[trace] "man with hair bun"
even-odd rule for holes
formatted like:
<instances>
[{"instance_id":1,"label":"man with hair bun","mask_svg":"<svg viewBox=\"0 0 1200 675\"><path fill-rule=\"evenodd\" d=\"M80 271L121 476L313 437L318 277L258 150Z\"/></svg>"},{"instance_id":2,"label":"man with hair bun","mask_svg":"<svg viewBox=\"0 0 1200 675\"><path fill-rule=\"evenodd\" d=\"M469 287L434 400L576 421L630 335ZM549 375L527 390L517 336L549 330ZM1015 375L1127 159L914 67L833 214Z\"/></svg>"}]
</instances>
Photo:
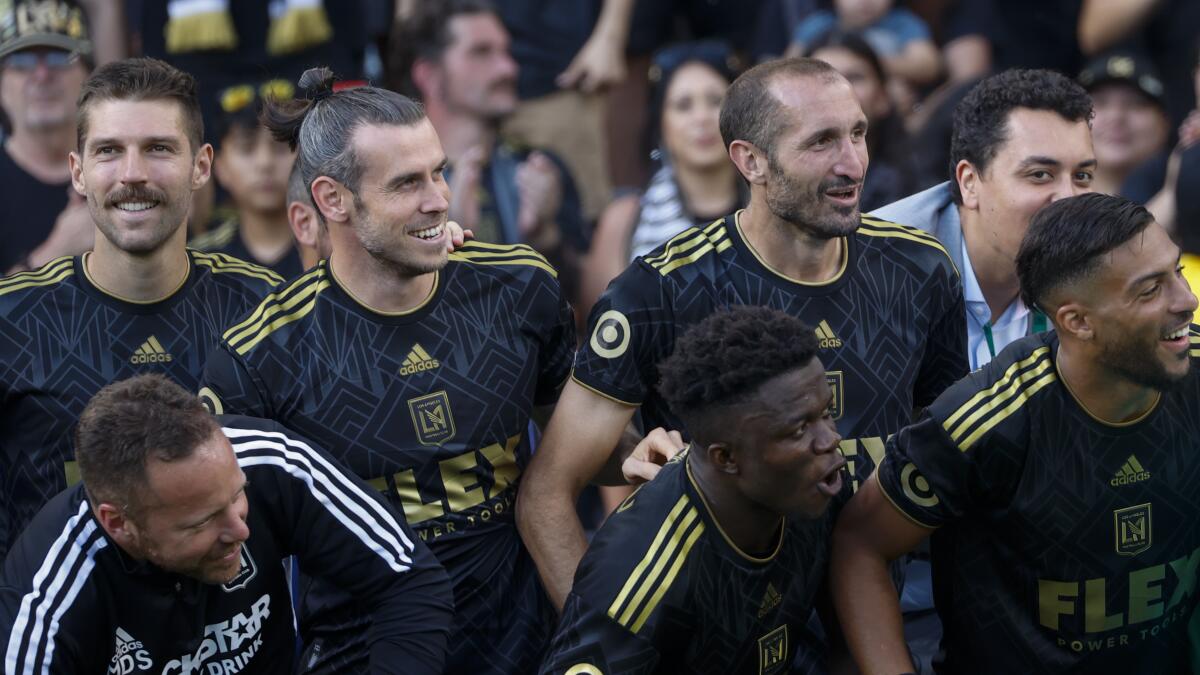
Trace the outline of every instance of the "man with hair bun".
<instances>
[{"instance_id":1,"label":"man with hair bun","mask_svg":"<svg viewBox=\"0 0 1200 675\"><path fill-rule=\"evenodd\" d=\"M292 555L307 573L329 579L353 595L374 621L369 635L372 673L441 674L451 613L450 582L441 566L383 499L300 436L268 420L211 415L193 393L157 374L144 374L107 386L94 396L82 412L75 436L82 483L59 494L44 507L13 548L0 577L0 643L7 675L49 673L281 674L296 672L294 615L282 560Z\"/></svg>"},{"instance_id":2,"label":"man with hair bun","mask_svg":"<svg viewBox=\"0 0 1200 675\"><path fill-rule=\"evenodd\" d=\"M884 460L843 511L835 529L830 581L841 624L858 666L863 673L896 673L914 670L904 643L896 594L886 564L931 536L934 591L945 632L939 673L1188 673L1187 623L1196 605L1200 554L1200 376L1200 330L1191 324L1198 302L1181 274L1179 249L1145 208L1119 197L1091 193L1056 201L1036 213L1020 246L1015 263L1024 302L1048 315L1055 330L1017 339L985 366L954 385L925 410L921 420L890 438Z\"/></svg>"},{"instance_id":3,"label":"man with hair bun","mask_svg":"<svg viewBox=\"0 0 1200 675\"><path fill-rule=\"evenodd\" d=\"M824 584L834 512L830 501L848 499L850 487L832 414L834 393L826 378L814 329L776 309L742 306L719 310L689 329L659 368L663 378L658 388L693 436L689 446L628 498L598 531L582 561L542 673L652 673L656 672L787 673L804 642L798 639Z\"/></svg>"},{"instance_id":4,"label":"man with hair bun","mask_svg":"<svg viewBox=\"0 0 1200 675\"><path fill-rule=\"evenodd\" d=\"M575 344L573 314L559 287L554 268L529 246L468 243L448 256L446 160L437 133L419 104L395 92L368 86L332 92L333 76L327 69L312 69L299 81L309 98L267 107L266 121L277 137L298 147L299 170L328 237L331 256L266 298L256 309L229 326L207 364L202 395L215 410L271 418L315 440L359 476L386 495L446 567L453 581L456 611L446 672L526 674L536 667L552 630L553 614L513 522L513 505L531 449L529 422L535 411L553 405L570 370ZM299 616L306 672L337 673L366 672L364 636L370 623L350 597L332 586L302 577Z\"/></svg>"}]
</instances>

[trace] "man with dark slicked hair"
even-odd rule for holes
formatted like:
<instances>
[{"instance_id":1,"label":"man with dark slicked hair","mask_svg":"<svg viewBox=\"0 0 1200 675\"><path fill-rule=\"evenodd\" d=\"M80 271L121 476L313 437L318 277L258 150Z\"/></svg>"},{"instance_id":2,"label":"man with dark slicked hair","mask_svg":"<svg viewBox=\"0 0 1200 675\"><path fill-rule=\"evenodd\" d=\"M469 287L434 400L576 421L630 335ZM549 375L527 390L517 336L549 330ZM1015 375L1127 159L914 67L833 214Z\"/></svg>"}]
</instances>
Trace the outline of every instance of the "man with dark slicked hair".
<instances>
[{"instance_id":1,"label":"man with dark slicked hair","mask_svg":"<svg viewBox=\"0 0 1200 675\"><path fill-rule=\"evenodd\" d=\"M917 423L890 438L884 460L843 511L835 530L831 583L841 625L858 666L865 673L893 673L913 670L901 631L900 611L886 564L932 536L934 590L945 631L940 673L1187 673L1187 621L1196 606L1197 573L1200 568L1200 492L1200 370L1191 362L1200 357L1200 331L1190 324L1198 302L1181 275L1179 250L1145 208L1118 197L1089 193L1055 202L1035 215L1015 260L1024 300L1047 314L1055 330L1022 338L940 396Z\"/></svg>"},{"instance_id":2,"label":"man with dark slicked hair","mask_svg":"<svg viewBox=\"0 0 1200 675\"><path fill-rule=\"evenodd\" d=\"M786 673L804 642L796 639L811 613L824 580L833 512L831 501L850 495L832 414L834 393L826 378L814 329L781 311L762 307L739 306L715 312L682 335L673 354L660 365L662 393L692 432L692 442L650 481L629 497L598 532L581 564L542 673L651 673L665 670L714 673Z\"/></svg>"}]
</instances>

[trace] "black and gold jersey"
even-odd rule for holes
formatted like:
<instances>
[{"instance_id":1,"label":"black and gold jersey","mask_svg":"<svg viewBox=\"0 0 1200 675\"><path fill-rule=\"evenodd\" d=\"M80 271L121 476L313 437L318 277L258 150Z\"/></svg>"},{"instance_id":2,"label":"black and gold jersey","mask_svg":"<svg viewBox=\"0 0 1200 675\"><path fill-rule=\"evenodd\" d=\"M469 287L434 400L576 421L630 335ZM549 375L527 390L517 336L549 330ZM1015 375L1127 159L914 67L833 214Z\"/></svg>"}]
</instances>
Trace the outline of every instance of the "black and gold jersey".
<instances>
[{"instance_id":1,"label":"black and gold jersey","mask_svg":"<svg viewBox=\"0 0 1200 675\"><path fill-rule=\"evenodd\" d=\"M226 325L252 307L281 280L271 271L228 256L188 251L188 274L180 287L164 300L152 303L130 302L100 290L89 277L82 258L61 257L36 270L11 276L0 281L0 558L42 505L77 479L73 461L72 434L77 418L90 398L107 384L145 372L160 372L192 391L198 386L205 358Z\"/></svg>"},{"instance_id":2,"label":"black and gold jersey","mask_svg":"<svg viewBox=\"0 0 1200 675\"><path fill-rule=\"evenodd\" d=\"M449 663L460 672L527 672L543 649L552 623L535 571L516 531L513 510L518 482L531 452L528 428L533 407L553 403L570 370L575 341L572 311L561 293L553 268L531 248L470 242L454 253L437 275L431 295L416 309L396 315L373 312L349 294L326 262L280 288L254 310L226 330L220 346L210 357L201 394L217 411L271 418L319 443L345 465L386 495L449 571L455 587L457 621ZM324 659L339 658L330 651L350 633L361 639L363 629L345 616L344 598L316 587L303 600L301 627L309 644L329 636L321 650ZM347 666L338 661L332 668L344 672ZM359 657L349 648L349 661Z\"/></svg>"},{"instance_id":3,"label":"black and gold jersey","mask_svg":"<svg viewBox=\"0 0 1200 675\"><path fill-rule=\"evenodd\" d=\"M912 521L938 530L932 536L934 599L944 626L945 673L1187 673L1186 625L1195 605L1200 543L1200 333L1192 327L1192 372L1178 388L1163 393L1155 406L1141 418L1116 427L1096 419L1077 401L1057 372L1058 339L1054 332L1029 336L1010 345L996 359L947 390L916 423L892 437L878 475L883 493Z\"/></svg>"},{"instance_id":4,"label":"black and gold jersey","mask_svg":"<svg viewBox=\"0 0 1200 675\"><path fill-rule=\"evenodd\" d=\"M844 240L842 268L832 280L819 284L800 283L771 270L744 239L736 214L701 228L688 229L645 257L638 258L609 287L593 309L589 321L589 337L578 353L573 376L579 383L607 397L641 407L645 428L684 429L654 388L658 380L656 364L671 353L675 342L687 328L722 307L736 305L769 306L800 318L815 329L821 349L819 353L834 393L833 414L844 439L840 447L857 482L868 476L883 452L885 438L912 421L913 409L931 403L938 394L967 372L963 295L958 274L941 244L931 235L915 229L864 216L858 231Z\"/></svg>"},{"instance_id":5,"label":"black and gold jersey","mask_svg":"<svg viewBox=\"0 0 1200 675\"><path fill-rule=\"evenodd\" d=\"M790 672L827 568L833 509L817 520L785 520L774 548L766 557L754 557L740 550L718 524L692 476L689 459L669 462L654 479L632 494L601 527L581 561L561 619L541 672L554 675L592 673L619 675L666 672L727 674L748 673L767 675Z\"/></svg>"}]
</instances>

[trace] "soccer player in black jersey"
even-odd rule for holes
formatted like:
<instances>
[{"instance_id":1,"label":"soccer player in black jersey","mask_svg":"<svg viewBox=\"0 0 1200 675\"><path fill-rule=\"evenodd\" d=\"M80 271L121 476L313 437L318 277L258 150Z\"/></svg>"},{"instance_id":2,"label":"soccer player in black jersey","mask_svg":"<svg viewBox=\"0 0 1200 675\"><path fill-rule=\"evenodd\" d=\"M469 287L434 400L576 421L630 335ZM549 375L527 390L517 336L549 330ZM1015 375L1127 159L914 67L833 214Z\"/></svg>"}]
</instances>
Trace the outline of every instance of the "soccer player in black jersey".
<instances>
[{"instance_id":1,"label":"soccer player in black jersey","mask_svg":"<svg viewBox=\"0 0 1200 675\"><path fill-rule=\"evenodd\" d=\"M732 160L751 187L748 208L704 227L689 229L649 255L638 259L612 283L592 311L587 336L539 451L534 455L518 507L518 522L551 597L561 605L586 544L573 504L588 480L621 481L620 454L613 451L639 405L646 428L685 429L653 387L658 377L655 365L670 352L682 331L724 305L764 305L785 311L813 326L834 398L833 415L844 438L840 447L856 480L870 473L888 435L910 422L914 407L926 405L966 371L962 292L957 272L937 239L914 229L860 216L858 201L867 161L866 120L848 82L827 64L806 58L768 62L746 72L731 85L721 110L721 130Z\"/></svg>"},{"instance_id":2,"label":"soccer player in black jersey","mask_svg":"<svg viewBox=\"0 0 1200 675\"><path fill-rule=\"evenodd\" d=\"M443 569L384 500L301 437L271 421L231 416L213 418L195 395L157 374L144 374L103 388L82 412L75 437L82 482L51 500L17 541L0 574L0 645L7 673L212 674L294 673L296 650L291 600L281 560L291 554L308 573L328 577L354 594L375 619L370 640L373 673L441 675L452 611L449 580Z\"/></svg>"},{"instance_id":3,"label":"soccer player in black jersey","mask_svg":"<svg viewBox=\"0 0 1200 675\"><path fill-rule=\"evenodd\" d=\"M0 279L0 558L40 506L74 480L70 431L88 399L106 383L146 371L163 373L191 390L198 386L204 358L225 325L252 306L281 279L268 270L222 255L203 254L185 250L186 218L192 194L209 179L213 151L203 138L194 78L158 60L132 59L99 67L84 84L78 108L78 146L69 159L74 189L86 198L96 230L94 251L75 258L61 257L36 270Z\"/></svg>"},{"instance_id":4,"label":"soccer player in black jersey","mask_svg":"<svg viewBox=\"0 0 1200 675\"><path fill-rule=\"evenodd\" d=\"M420 105L394 92L368 87L329 93L319 71L309 71L301 82L316 90L311 107L276 109L275 129L298 140L301 171L327 227L333 255L308 273L282 287L225 332L220 345L209 357L202 393L216 410L271 418L316 440L347 466L387 495L446 567L454 584L456 615L446 670L457 673L527 673L537 666L553 627L553 613L512 519L517 487L530 452L529 423L535 407L552 405L570 369L575 344L572 313L559 288L553 267L529 247L469 243L448 257L444 249L449 191L442 173L446 161L438 137ZM326 585L314 585L305 592L299 617L311 671L346 673L365 666L360 641L366 626L347 596Z\"/></svg>"},{"instance_id":5,"label":"soccer player in black jersey","mask_svg":"<svg viewBox=\"0 0 1200 675\"><path fill-rule=\"evenodd\" d=\"M850 486L841 479L846 461L837 451L840 439L833 420L834 394L818 356L819 344L813 329L785 312L763 307L742 306L716 312L686 331L661 367L661 393L692 434L691 445L625 501L597 533L581 563L542 674L599 673L614 675L664 672L786 674L802 641L797 639L824 584L833 519L832 498L848 496Z\"/></svg>"},{"instance_id":6,"label":"soccer player in black jersey","mask_svg":"<svg viewBox=\"0 0 1200 675\"><path fill-rule=\"evenodd\" d=\"M1190 324L1198 302L1181 274L1179 249L1145 209L1118 197L1090 193L1052 203L1036 215L1016 257L1023 298L1049 315L1056 331L1022 338L940 396L917 423L893 436L879 469L844 510L835 532L832 584L844 632L863 673L894 673L912 669L903 641L895 595L884 564L932 535L934 591L944 627L942 673L1187 673L1186 623L1196 605L1200 545L1200 371L1192 362L1200 356L1200 332Z\"/></svg>"}]
</instances>

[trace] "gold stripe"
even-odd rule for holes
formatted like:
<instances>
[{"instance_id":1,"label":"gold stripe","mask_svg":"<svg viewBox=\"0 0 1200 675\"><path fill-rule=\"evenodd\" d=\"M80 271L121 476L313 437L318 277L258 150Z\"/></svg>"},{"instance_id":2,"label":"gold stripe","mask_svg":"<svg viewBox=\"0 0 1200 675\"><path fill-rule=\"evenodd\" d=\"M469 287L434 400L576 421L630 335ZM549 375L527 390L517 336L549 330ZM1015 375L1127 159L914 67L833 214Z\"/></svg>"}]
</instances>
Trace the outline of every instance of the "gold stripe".
<instances>
[{"instance_id":1,"label":"gold stripe","mask_svg":"<svg viewBox=\"0 0 1200 675\"><path fill-rule=\"evenodd\" d=\"M496 251L510 251L525 250L536 254L535 250L527 244L502 244L486 242L474 240L469 240L457 251L465 251L473 248L488 249Z\"/></svg>"},{"instance_id":2,"label":"gold stripe","mask_svg":"<svg viewBox=\"0 0 1200 675\"><path fill-rule=\"evenodd\" d=\"M719 254L733 246L732 240L726 238L714 247L710 244L707 244L688 256L675 259L658 269L662 276L666 276L674 270L697 261L710 251L714 251Z\"/></svg>"},{"instance_id":3,"label":"gold stripe","mask_svg":"<svg viewBox=\"0 0 1200 675\"><path fill-rule=\"evenodd\" d=\"M659 579L667 569L667 564L672 560L684 537L692 528L693 524L699 519L698 511L693 507L689 506L676 527L672 531L661 552L656 558L653 565L617 620L621 624L629 628L634 620L639 607L643 606L643 601L651 590L660 587Z\"/></svg>"},{"instance_id":4,"label":"gold stripe","mask_svg":"<svg viewBox=\"0 0 1200 675\"><path fill-rule=\"evenodd\" d=\"M631 573L622 589L608 609L608 615L616 620L626 598L638 585L639 578L655 557L660 547L674 527L679 514L688 506L688 499L686 494L681 496L664 520L646 553Z\"/></svg>"},{"instance_id":5,"label":"gold stripe","mask_svg":"<svg viewBox=\"0 0 1200 675\"><path fill-rule=\"evenodd\" d=\"M151 335L146 342L158 353L165 353L165 350L155 336Z\"/></svg>"},{"instance_id":6,"label":"gold stripe","mask_svg":"<svg viewBox=\"0 0 1200 675\"><path fill-rule=\"evenodd\" d=\"M1057 376L1055 370L1046 373L1039 379L1022 391L1005 407L983 424L960 444L960 448L965 452L981 437L1009 416L1032 397L1036 392L1057 380Z\"/></svg>"},{"instance_id":7,"label":"gold stripe","mask_svg":"<svg viewBox=\"0 0 1200 675\"><path fill-rule=\"evenodd\" d=\"M328 279L322 279L316 283L309 285L282 303L274 303L264 312L260 320L242 330L235 335L229 336L225 339L231 346L261 331L268 321L276 315L289 313L295 307L307 301L329 285Z\"/></svg>"},{"instance_id":8,"label":"gold stripe","mask_svg":"<svg viewBox=\"0 0 1200 675\"><path fill-rule=\"evenodd\" d=\"M703 233L699 236L684 243L672 250L667 251L658 259L653 261L647 260L651 267L657 269L670 264L684 256L687 252L718 244L728 239L728 230L722 230L716 233L710 234ZM695 252L687 255L695 255Z\"/></svg>"},{"instance_id":9,"label":"gold stripe","mask_svg":"<svg viewBox=\"0 0 1200 675\"><path fill-rule=\"evenodd\" d=\"M276 286L284 280L281 276L267 268L221 253L210 253L192 250L194 263L207 267L215 273L238 273L267 281Z\"/></svg>"},{"instance_id":10,"label":"gold stripe","mask_svg":"<svg viewBox=\"0 0 1200 675\"><path fill-rule=\"evenodd\" d=\"M635 634L640 630L653 612L678 575L689 554L691 549L704 531L705 527L703 521L697 521L689 534L675 560L663 581L657 585L657 589L644 608L638 618L631 628Z\"/></svg>"},{"instance_id":11,"label":"gold stripe","mask_svg":"<svg viewBox=\"0 0 1200 675\"><path fill-rule=\"evenodd\" d=\"M984 399L994 394L1000 389L1006 385L1016 372L1031 364L1040 358L1049 354L1049 347L1042 347L1037 349L1028 357L1011 365L997 381L990 388L977 392L974 396L961 406L949 417L943 422L943 426L948 432L958 418Z\"/></svg>"},{"instance_id":12,"label":"gold stripe","mask_svg":"<svg viewBox=\"0 0 1200 675\"><path fill-rule=\"evenodd\" d=\"M147 346L146 344L142 344L135 352L135 355L148 355Z\"/></svg>"},{"instance_id":13,"label":"gold stripe","mask_svg":"<svg viewBox=\"0 0 1200 675\"><path fill-rule=\"evenodd\" d=\"M872 229L872 226L862 225L857 231L870 236L886 238L900 238L920 243L935 248L949 257L948 253L944 247L938 240L914 235L910 232L904 231L876 229Z\"/></svg>"},{"instance_id":14,"label":"gold stripe","mask_svg":"<svg viewBox=\"0 0 1200 675\"><path fill-rule=\"evenodd\" d=\"M60 271L65 267L72 267L70 255L56 259L44 265L40 268L36 270L32 270L16 273L6 278L0 279L0 290L7 286L13 285L31 280L40 280L52 276Z\"/></svg>"},{"instance_id":15,"label":"gold stripe","mask_svg":"<svg viewBox=\"0 0 1200 675\"><path fill-rule=\"evenodd\" d=\"M876 229L903 232L927 239L940 245L942 242L934 235L922 229L876 218L868 216L863 216L862 223Z\"/></svg>"},{"instance_id":16,"label":"gold stripe","mask_svg":"<svg viewBox=\"0 0 1200 675\"><path fill-rule=\"evenodd\" d=\"M978 421L1011 398L1018 395L1027 384L1039 378L1048 370L1052 370L1052 362L1048 359L1035 367L1021 374L995 396L990 398L961 422L950 434L951 438L956 442L961 441L964 434Z\"/></svg>"},{"instance_id":17,"label":"gold stripe","mask_svg":"<svg viewBox=\"0 0 1200 675\"><path fill-rule=\"evenodd\" d=\"M653 267L665 264L673 257L681 255L705 242L716 242L728 236L728 232L726 228L712 229L723 221L719 221L701 230L690 229L668 242L659 255L644 257L645 262Z\"/></svg>"},{"instance_id":18,"label":"gold stripe","mask_svg":"<svg viewBox=\"0 0 1200 675\"><path fill-rule=\"evenodd\" d=\"M533 266L544 270L557 279L557 271L547 263L532 258L526 259L518 259L499 261L480 259L471 259L458 252L449 254L448 258L459 262L488 265L513 265L517 264Z\"/></svg>"},{"instance_id":19,"label":"gold stripe","mask_svg":"<svg viewBox=\"0 0 1200 675\"><path fill-rule=\"evenodd\" d=\"M323 280L317 287L317 291L312 294L312 299L292 313L278 317L261 329L253 339L235 348L239 355L244 356L266 337L279 328L302 318L312 311L315 306L320 291L329 285L329 280Z\"/></svg>"},{"instance_id":20,"label":"gold stripe","mask_svg":"<svg viewBox=\"0 0 1200 675\"><path fill-rule=\"evenodd\" d=\"M614 402L631 407L639 407L641 404L620 399L599 390L581 381L574 374L574 368L571 373L568 379L572 380L580 386L597 395Z\"/></svg>"},{"instance_id":21,"label":"gold stripe","mask_svg":"<svg viewBox=\"0 0 1200 675\"><path fill-rule=\"evenodd\" d=\"M63 270L56 275L48 278L36 279L31 279L27 278L21 283L5 286L0 289L0 295L4 295L13 292L26 288L33 287L51 285L60 281L74 274L73 265Z\"/></svg>"},{"instance_id":22,"label":"gold stripe","mask_svg":"<svg viewBox=\"0 0 1200 675\"><path fill-rule=\"evenodd\" d=\"M304 287L311 278L324 276L324 266L320 265L313 270L303 275L285 287L268 294L248 318L226 330L223 334L223 338L227 341L236 333L260 321L268 307L275 305L280 298L299 287Z\"/></svg>"},{"instance_id":23,"label":"gold stripe","mask_svg":"<svg viewBox=\"0 0 1200 675\"><path fill-rule=\"evenodd\" d=\"M413 350L418 356L422 360L431 360L430 356L419 344L415 344Z\"/></svg>"},{"instance_id":24,"label":"gold stripe","mask_svg":"<svg viewBox=\"0 0 1200 675\"><path fill-rule=\"evenodd\" d=\"M1132 468L1133 472L1138 473L1145 471L1143 467L1137 459L1136 457L1131 455L1127 462Z\"/></svg>"}]
</instances>

